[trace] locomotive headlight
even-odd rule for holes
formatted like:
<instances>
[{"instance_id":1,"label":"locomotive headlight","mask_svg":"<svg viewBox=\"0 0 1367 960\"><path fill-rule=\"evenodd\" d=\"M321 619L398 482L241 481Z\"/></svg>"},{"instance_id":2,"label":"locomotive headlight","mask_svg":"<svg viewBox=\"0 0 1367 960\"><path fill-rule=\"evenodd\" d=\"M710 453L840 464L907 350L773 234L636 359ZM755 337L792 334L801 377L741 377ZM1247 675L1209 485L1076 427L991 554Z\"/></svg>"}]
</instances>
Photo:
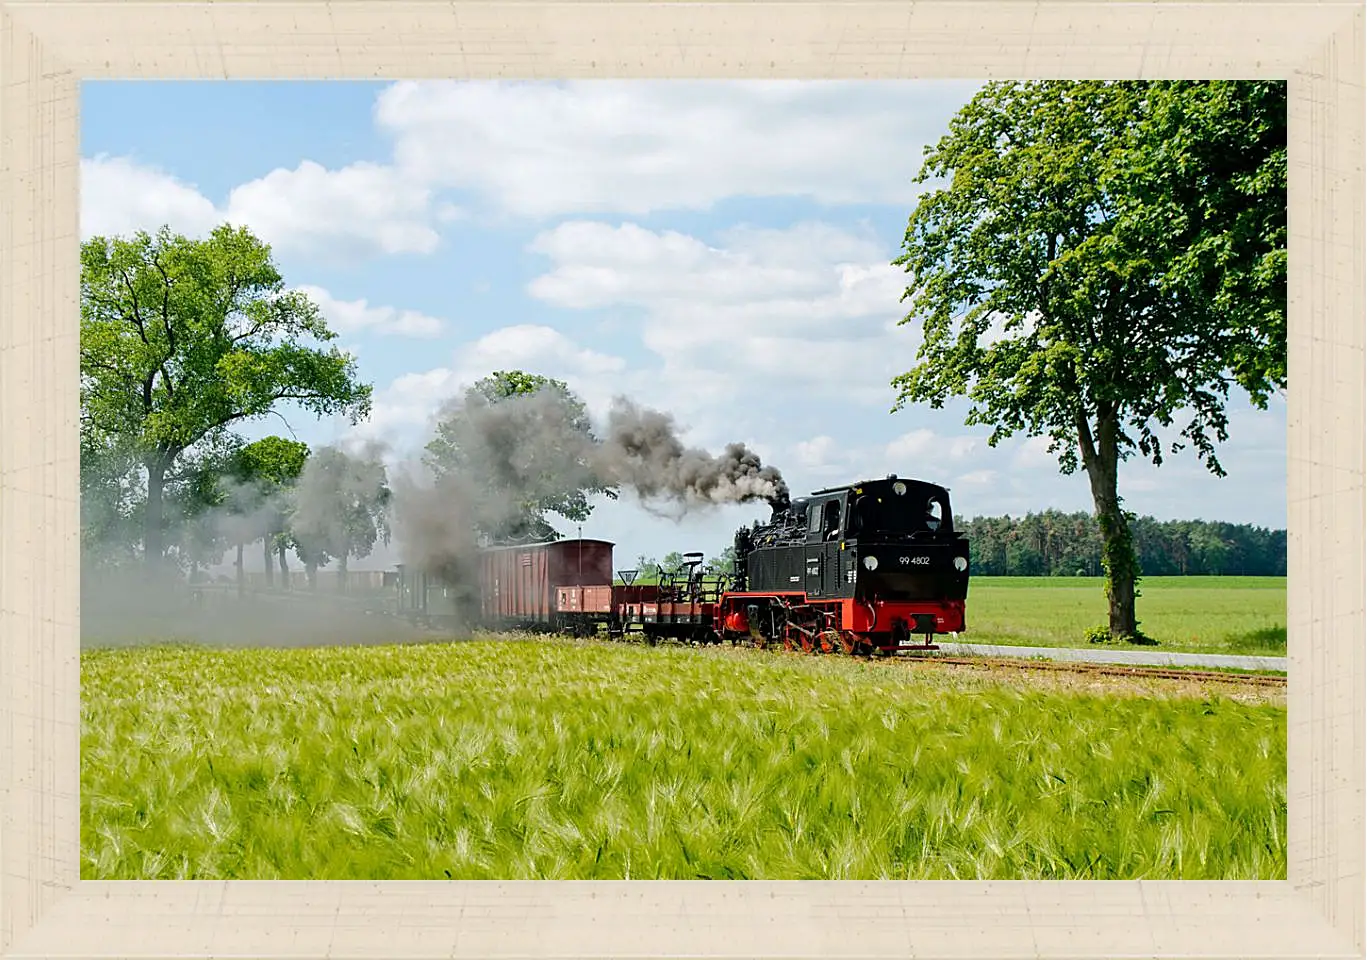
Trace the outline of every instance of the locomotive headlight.
<instances>
[{"instance_id":1,"label":"locomotive headlight","mask_svg":"<svg viewBox=\"0 0 1367 960\"><path fill-rule=\"evenodd\" d=\"M961 572L965 571L968 566L968 562L967 558L960 556L956 556L953 561L955 569Z\"/></svg>"},{"instance_id":2,"label":"locomotive headlight","mask_svg":"<svg viewBox=\"0 0 1367 960\"><path fill-rule=\"evenodd\" d=\"M894 493L899 496L905 495L907 488L906 484L900 481L898 481L893 484L892 488Z\"/></svg>"},{"instance_id":3,"label":"locomotive headlight","mask_svg":"<svg viewBox=\"0 0 1367 960\"><path fill-rule=\"evenodd\" d=\"M863 557L863 565L867 570L872 571L876 570L878 566L878 562L877 557L871 555Z\"/></svg>"}]
</instances>

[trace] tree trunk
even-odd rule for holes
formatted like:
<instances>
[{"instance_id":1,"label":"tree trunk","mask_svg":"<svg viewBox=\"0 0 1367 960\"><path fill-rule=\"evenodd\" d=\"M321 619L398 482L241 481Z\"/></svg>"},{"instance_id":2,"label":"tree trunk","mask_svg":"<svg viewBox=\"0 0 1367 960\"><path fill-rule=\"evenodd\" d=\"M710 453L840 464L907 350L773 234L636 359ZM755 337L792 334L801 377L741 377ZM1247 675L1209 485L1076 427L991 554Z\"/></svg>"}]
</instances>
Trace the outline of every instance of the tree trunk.
<instances>
[{"instance_id":1,"label":"tree trunk","mask_svg":"<svg viewBox=\"0 0 1367 960\"><path fill-rule=\"evenodd\" d=\"M282 589L289 590L289 571L286 558L288 547L282 540L277 543L277 545L281 583Z\"/></svg>"},{"instance_id":2,"label":"tree trunk","mask_svg":"<svg viewBox=\"0 0 1367 960\"><path fill-rule=\"evenodd\" d=\"M164 509L164 478L166 465L160 457L145 461L144 465L148 472L144 525L144 543L145 561L148 574L154 579L161 578L165 549L163 531Z\"/></svg>"},{"instance_id":3,"label":"tree trunk","mask_svg":"<svg viewBox=\"0 0 1367 960\"><path fill-rule=\"evenodd\" d=\"M1138 567L1127 518L1121 507L1118 492L1118 452L1119 426L1113 413L1104 410L1099 413L1095 438L1085 413L1077 416L1079 442L1083 463L1089 479L1096 514L1102 538L1102 564L1105 574L1109 613L1108 626L1112 639L1129 641L1139 638L1135 606Z\"/></svg>"},{"instance_id":4,"label":"tree trunk","mask_svg":"<svg viewBox=\"0 0 1367 960\"><path fill-rule=\"evenodd\" d=\"M317 591L317 567L316 563L308 562L305 565L307 578L310 591Z\"/></svg>"},{"instance_id":5,"label":"tree trunk","mask_svg":"<svg viewBox=\"0 0 1367 960\"><path fill-rule=\"evenodd\" d=\"M347 593L348 585L348 575L347 556L344 554L338 561L338 586L339 592Z\"/></svg>"},{"instance_id":6,"label":"tree trunk","mask_svg":"<svg viewBox=\"0 0 1367 960\"><path fill-rule=\"evenodd\" d=\"M236 571L237 591L240 599L245 596L244 543L239 541L236 548Z\"/></svg>"},{"instance_id":7,"label":"tree trunk","mask_svg":"<svg viewBox=\"0 0 1367 960\"><path fill-rule=\"evenodd\" d=\"M266 584L268 588L274 588L274 573L272 535L268 533L263 538L263 546L265 577Z\"/></svg>"}]
</instances>

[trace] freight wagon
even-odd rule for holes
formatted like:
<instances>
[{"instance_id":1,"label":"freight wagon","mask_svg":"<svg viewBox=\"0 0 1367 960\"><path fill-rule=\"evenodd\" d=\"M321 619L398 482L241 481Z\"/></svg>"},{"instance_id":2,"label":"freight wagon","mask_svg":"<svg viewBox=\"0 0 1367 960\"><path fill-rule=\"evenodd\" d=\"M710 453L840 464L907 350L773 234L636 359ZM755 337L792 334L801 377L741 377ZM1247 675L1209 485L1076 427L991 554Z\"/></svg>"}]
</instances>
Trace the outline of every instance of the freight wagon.
<instances>
[{"instance_id":1,"label":"freight wagon","mask_svg":"<svg viewBox=\"0 0 1367 960\"><path fill-rule=\"evenodd\" d=\"M481 549L475 563L475 589L464 592L425 572L400 565L398 569L399 615L437 626L460 624L494 630L565 631L577 634L592 633L609 620L612 612L613 544L603 540L579 539Z\"/></svg>"}]
</instances>

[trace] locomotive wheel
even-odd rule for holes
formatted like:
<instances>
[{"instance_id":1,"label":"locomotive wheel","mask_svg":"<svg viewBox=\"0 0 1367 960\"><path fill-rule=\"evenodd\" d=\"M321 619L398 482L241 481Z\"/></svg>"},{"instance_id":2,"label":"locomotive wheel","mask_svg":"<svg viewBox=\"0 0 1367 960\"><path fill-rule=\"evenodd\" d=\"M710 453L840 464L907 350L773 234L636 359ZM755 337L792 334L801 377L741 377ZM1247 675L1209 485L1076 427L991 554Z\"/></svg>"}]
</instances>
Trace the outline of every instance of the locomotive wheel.
<instances>
[{"instance_id":1,"label":"locomotive wheel","mask_svg":"<svg viewBox=\"0 0 1367 960\"><path fill-rule=\"evenodd\" d=\"M853 656L856 650L856 642L853 637L841 631L829 629L821 634L824 648L833 653Z\"/></svg>"}]
</instances>

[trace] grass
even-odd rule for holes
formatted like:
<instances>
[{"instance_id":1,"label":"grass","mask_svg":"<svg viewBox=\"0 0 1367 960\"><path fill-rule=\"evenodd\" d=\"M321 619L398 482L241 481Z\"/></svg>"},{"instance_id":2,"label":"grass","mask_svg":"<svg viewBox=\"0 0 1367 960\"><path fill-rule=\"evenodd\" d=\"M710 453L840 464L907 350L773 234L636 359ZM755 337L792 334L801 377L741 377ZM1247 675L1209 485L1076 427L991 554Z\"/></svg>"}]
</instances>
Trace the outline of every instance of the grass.
<instances>
[{"instance_id":1,"label":"grass","mask_svg":"<svg viewBox=\"0 0 1367 960\"><path fill-rule=\"evenodd\" d=\"M1180 652L1273 656L1286 656L1286 579L1266 577L1154 577L1141 580L1137 611L1141 631L1158 642L1158 647L1136 646L1132 649ZM960 639L965 642L1035 646L1091 647L1085 636L1087 629L1106 623L1107 610L1103 579L1076 577L974 577L970 583L967 610L968 630Z\"/></svg>"},{"instance_id":2,"label":"grass","mask_svg":"<svg viewBox=\"0 0 1367 960\"><path fill-rule=\"evenodd\" d=\"M1284 878L1286 873L1286 711L1283 697L1176 681L1030 676L945 667L820 659L741 649L654 648L597 642L484 640L449 644L289 649L126 648L82 653L82 878L544 879Z\"/></svg>"}]
</instances>

